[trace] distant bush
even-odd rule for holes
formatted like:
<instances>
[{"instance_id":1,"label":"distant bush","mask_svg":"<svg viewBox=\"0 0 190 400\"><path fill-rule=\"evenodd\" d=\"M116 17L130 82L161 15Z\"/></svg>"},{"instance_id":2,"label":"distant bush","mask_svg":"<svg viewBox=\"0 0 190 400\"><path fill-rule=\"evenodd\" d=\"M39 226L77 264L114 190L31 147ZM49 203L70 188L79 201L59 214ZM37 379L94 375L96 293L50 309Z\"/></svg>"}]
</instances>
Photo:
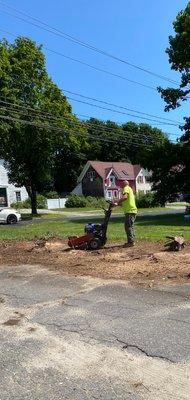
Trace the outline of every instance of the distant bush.
<instances>
[{"instance_id":1,"label":"distant bush","mask_svg":"<svg viewBox=\"0 0 190 400\"><path fill-rule=\"evenodd\" d=\"M26 209L31 208L31 201L29 198L23 201L12 203L11 206L12 207L16 209ZM47 198L42 195L37 195L37 208L40 209L46 209L47 207Z\"/></svg>"},{"instance_id":2,"label":"distant bush","mask_svg":"<svg viewBox=\"0 0 190 400\"><path fill-rule=\"evenodd\" d=\"M46 209L47 207L47 198L44 196L39 194L38 196L37 194L37 208L40 209Z\"/></svg>"},{"instance_id":3,"label":"distant bush","mask_svg":"<svg viewBox=\"0 0 190 400\"><path fill-rule=\"evenodd\" d=\"M12 203L11 206L12 207L16 209L26 209L31 208L31 203L29 198L27 199L26 200Z\"/></svg>"},{"instance_id":4,"label":"distant bush","mask_svg":"<svg viewBox=\"0 0 190 400\"><path fill-rule=\"evenodd\" d=\"M70 208L83 208L88 207L93 209L96 208L101 208L106 206L106 200L103 198L97 198L92 196L88 196L86 197L81 195L71 194L70 196L69 194L67 201L66 199L65 207Z\"/></svg>"},{"instance_id":5,"label":"distant bush","mask_svg":"<svg viewBox=\"0 0 190 400\"><path fill-rule=\"evenodd\" d=\"M189 203L186 207L185 213L188 215L190 215L190 205Z\"/></svg>"},{"instance_id":6,"label":"distant bush","mask_svg":"<svg viewBox=\"0 0 190 400\"><path fill-rule=\"evenodd\" d=\"M46 198L51 199L55 199L59 198L59 194L55 191L51 191L46 194Z\"/></svg>"},{"instance_id":7,"label":"distant bush","mask_svg":"<svg viewBox=\"0 0 190 400\"><path fill-rule=\"evenodd\" d=\"M86 198L83 196L78 195L74 194L70 194L72 195L69 195L66 201L65 206L67 208L82 208L86 207Z\"/></svg>"},{"instance_id":8,"label":"distant bush","mask_svg":"<svg viewBox=\"0 0 190 400\"><path fill-rule=\"evenodd\" d=\"M87 207L96 208L101 208L106 207L106 202L105 198L100 198L89 196L86 197Z\"/></svg>"},{"instance_id":9,"label":"distant bush","mask_svg":"<svg viewBox=\"0 0 190 400\"><path fill-rule=\"evenodd\" d=\"M147 208L156 207L160 205L158 201L156 199L154 193L150 192L146 194L138 194L136 197L136 202L137 208Z\"/></svg>"}]
</instances>

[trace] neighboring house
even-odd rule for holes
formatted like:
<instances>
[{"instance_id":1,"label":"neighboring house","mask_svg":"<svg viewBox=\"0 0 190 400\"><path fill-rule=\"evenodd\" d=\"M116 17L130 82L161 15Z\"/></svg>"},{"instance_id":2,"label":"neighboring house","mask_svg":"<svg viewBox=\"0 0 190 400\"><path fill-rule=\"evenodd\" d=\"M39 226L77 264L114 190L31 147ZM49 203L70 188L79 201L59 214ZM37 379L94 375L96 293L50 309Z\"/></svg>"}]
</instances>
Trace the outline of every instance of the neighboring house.
<instances>
[{"instance_id":1,"label":"neighboring house","mask_svg":"<svg viewBox=\"0 0 190 400\"><path fill-rule=\"evenodd\" d=\"M119 198L121 194L121 182L124 180L128 180L130 185L133 189L135 193L146 193L151 191L151 185L149 180L151 173L146 170L139 165L133 165L129 163L123 162L108 162L92 161L88 161L84 167L78 179L78 183L76 187L72 193L88 196L104 197L110 199Z\"/></svg>"},{"instance_id":2,"label":"neighboring house","mask_svg":"<svg viewBox=\"0 0 190 400\"><path fill-rule=\"evenodd\" d=\"M27 190L23 187L17 187L12 184L9 184L7 171L4 166L4 160L0 159L0 207L8 207L14 202L18 201L22 201L28 198Z\"/></svg>"}]
</instances>

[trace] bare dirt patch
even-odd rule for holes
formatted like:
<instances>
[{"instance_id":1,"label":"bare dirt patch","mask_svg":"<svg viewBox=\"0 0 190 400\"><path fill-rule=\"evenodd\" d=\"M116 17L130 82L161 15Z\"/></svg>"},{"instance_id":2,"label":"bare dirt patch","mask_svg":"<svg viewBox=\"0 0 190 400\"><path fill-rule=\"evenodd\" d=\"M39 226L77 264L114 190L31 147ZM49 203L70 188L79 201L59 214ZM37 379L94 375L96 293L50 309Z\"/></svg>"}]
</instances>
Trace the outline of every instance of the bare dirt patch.
<instances>
[{"instance_id":1,"label":"bare dirt patch","mask_svg":"<svg viewBox=\"0 0 190 400\"><path fill-rule=\"evenodd\" d=\"M180 281L186 281L190 280L190 247L186 246L184 250L179 252L173 252L165 251L163 244L147 242L140 242L133 248L123 248L121 243L108 244L105 248L92 252L81 250L68 250L66 239L56 238L52 238L47 241L43 240L33 241L12 241L1 242L0 247L0 264L14 265L23 264L39 264L44 265L52 270L74 275L85 275L102 278L119 279L129 280L132 282L140 284L148 281L150 285L159 280L163 280L171 282Z\"/></svg>"}]
</instances>

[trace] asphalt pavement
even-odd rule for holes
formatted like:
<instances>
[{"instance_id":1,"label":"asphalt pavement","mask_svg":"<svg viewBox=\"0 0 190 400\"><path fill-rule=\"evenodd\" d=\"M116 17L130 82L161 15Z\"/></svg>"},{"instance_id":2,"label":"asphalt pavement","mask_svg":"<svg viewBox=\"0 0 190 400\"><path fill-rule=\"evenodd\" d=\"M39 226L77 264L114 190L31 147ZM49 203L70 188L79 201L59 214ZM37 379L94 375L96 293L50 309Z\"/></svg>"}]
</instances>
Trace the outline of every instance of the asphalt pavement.
<instances>
[{"instance_id":1,"label":"asphalt pavement","mask_svg":"<svg viewBox=\"0 0 190 400\"><path fill-rule=\"evenodd\" d=\"M84 400L90 399L157 400L188 400L190 391L190 349L189 342L190 312L190 285L162 285L154 288L144 287L133 287L124 281L104 280L85 277L64 276L45 267L24 265L20 266L0 266L0 361L1 365L0 384L0 400L57 400L61 399Z\"/></svg>"}]
</instances>

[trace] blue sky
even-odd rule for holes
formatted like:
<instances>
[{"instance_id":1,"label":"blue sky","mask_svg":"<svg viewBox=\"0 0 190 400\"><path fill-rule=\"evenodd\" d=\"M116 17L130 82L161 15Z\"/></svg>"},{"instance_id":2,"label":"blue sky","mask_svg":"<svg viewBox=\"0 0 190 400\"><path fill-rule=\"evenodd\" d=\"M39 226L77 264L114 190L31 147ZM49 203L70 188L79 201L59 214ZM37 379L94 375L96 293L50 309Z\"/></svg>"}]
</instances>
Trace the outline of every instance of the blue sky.
<instances>
[{"instance_id":1,"label":"blue sky","mask_svg":"<svg viewBox=\"0 0 190 400\"><path fill-rule=\"evenodd\" d=\"M168 37L172 32L172 22L175 18L177 13L187 5L187 0L161 0L157 1L149 0L98 0L94 1L84 0L58 0L54 1L46 0L32 0L28 2L21 0L3 0L6 4L23 11L63 31L107 52L111 53L134 64L141 66L158 74L163 75L175 80L179 79L178 73L171 71L165 51L168 44ZM61 88L123 106L128 108L178 121L183 121L183 117L188 114L189 103L184 103L181 108L169 113L164 113L164 103L157 92L93 70L83 65L78 64L43 49L46 55L47 68L51 77ZM167 82L126 65L77 45L34 26L3 13L6 8L0 4L0 28L8 31L14 34L28 36L44 46L73 58L79 59L94 66L142 83L151 86L168 86ZM145 120L92 107L88 105L69 100L72 105L74 113L92 116L105 120L110 119L120 123L132 120L138 122L146 122ZM176 127L149 122L154 126L162 127L164 131L172 133L173 140L181 131ZM7 37L10 41L14 38L0 32L0 37ZM6 10L11 13L15 15L15 11ZM72 96L73 97L80 100L80 97Z\"/></svg>"}]
</instances>

